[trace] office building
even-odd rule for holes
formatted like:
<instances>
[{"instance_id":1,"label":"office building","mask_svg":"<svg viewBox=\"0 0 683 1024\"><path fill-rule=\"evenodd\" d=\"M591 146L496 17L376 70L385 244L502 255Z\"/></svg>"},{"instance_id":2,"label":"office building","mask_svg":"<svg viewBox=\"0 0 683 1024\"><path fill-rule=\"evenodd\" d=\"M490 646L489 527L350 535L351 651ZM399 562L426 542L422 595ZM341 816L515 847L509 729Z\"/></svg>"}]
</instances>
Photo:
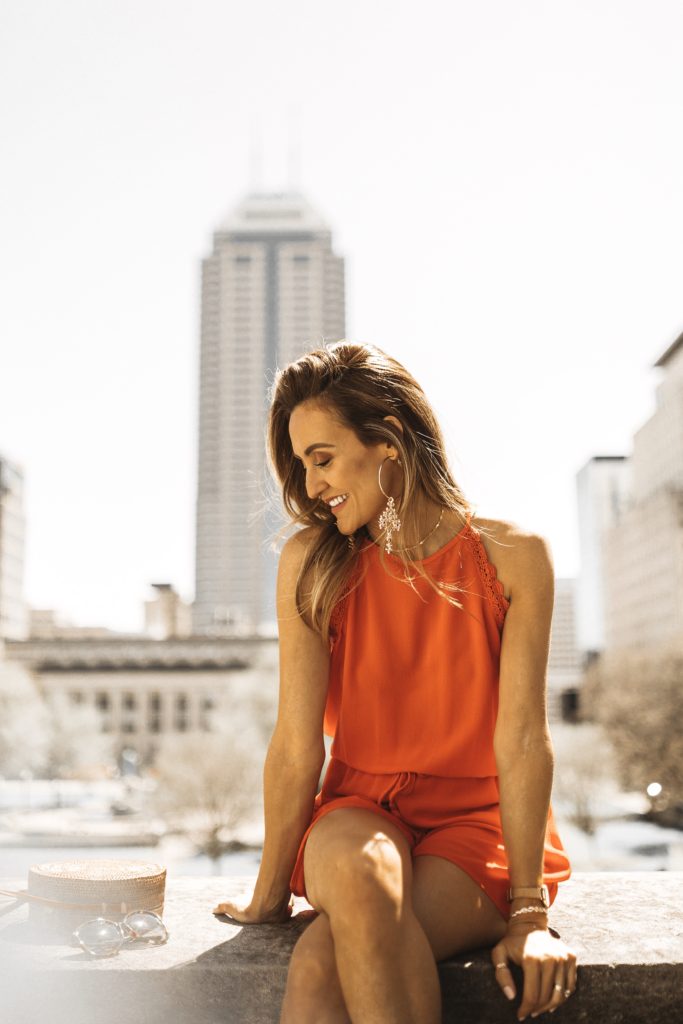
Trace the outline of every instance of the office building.
<instances>
[{"instance_id":1,"label":"office building","mask_svg":"<svg viewBox=\"0 0 683 1024\"><path fill-rule=\"evenodd\" d=\"M632 495L628 506L618 520L606 533L604 553L605 621L606 649L683 647L683 337L682 333L654 364L663 373L656 390L656 407L654 413L635 435L632 458Z\"/></svg>"},{"instance_id":2,"label":"office building","mask_svg":"<svg viewBox=\"0 0 683 1024\"><path fill-rule=\"evenodd\" d=\"M213 249L202 265L198 483L196 513L196 587L192 626L195 634L229 635L274 632L277 554L272 548L273 536L284 523L278 494L266 466L266 415L275 371L313 348L345 337L344 262L333 252L331 230L301 194L249 194L214 234Z\"/></svg>"}]
</instances>

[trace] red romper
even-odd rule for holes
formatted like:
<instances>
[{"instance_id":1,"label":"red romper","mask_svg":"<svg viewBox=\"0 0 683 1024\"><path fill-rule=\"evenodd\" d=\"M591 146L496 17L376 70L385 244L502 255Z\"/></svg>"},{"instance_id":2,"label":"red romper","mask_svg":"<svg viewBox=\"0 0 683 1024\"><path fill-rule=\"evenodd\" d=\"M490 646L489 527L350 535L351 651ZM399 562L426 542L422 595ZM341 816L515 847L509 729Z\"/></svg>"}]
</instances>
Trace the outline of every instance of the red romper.
<instances>
[{"instance_id":1,"label":"red romper","mask_svg":"<svg viewBox=\"0 0 683 1024\"><path fill-rule=\"evenodd\" d=\"M413 583L424 600L403 580L403 565L396 556L386 556L386 569L381 565L378 546L370 541L358 554L362 582L336 607L331 630L329 683L323 731L333 738L330 761L291 875L290 888L296 896L306 896L303 867L305 842L318 819L336 808L364 807L393 822L405 835L414 856L437 855L454 863L475 880L508 920L510 909L505 892L510 883L500 818L498 778L493 743L497 713L501 635L509 602L469 514L462 530L435 553L422 561L435 581L455 582L465 590L452 595L463 604L462 610L450 604L418 576ZM543 877L553 902L560 881L569 879L571 868L549 807L544 848Z\"/></svg>"}]
</instances>

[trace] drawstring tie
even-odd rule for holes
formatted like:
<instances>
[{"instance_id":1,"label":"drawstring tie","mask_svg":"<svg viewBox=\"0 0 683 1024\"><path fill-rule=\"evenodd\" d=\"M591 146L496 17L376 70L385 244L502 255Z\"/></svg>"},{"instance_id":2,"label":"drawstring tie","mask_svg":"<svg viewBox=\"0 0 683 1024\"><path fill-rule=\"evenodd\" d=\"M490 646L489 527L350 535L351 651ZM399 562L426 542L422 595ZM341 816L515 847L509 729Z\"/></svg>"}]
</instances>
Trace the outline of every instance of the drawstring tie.
<instances>
[{"instance_id":1,"label":"drawstring tie","mask_svg":"<svg viewBox=\"0 0 683 1024\"><path fill-rule=\"evenodd\" d=\"M413 786L417 775L415 772L400 772L395 776L394 780L389 788L382 796L381 803L387 805L393 810L397 810L396 801L398 794Z\"/></svg>"}]
</instances>

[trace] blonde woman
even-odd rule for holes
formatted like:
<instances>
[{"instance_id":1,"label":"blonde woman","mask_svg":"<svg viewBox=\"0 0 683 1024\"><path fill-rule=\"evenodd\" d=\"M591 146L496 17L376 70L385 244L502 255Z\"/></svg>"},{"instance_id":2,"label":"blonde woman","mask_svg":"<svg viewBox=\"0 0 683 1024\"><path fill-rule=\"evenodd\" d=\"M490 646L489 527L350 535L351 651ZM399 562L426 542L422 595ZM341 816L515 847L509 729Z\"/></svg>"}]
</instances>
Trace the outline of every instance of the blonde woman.
<instances>
[{"instance_id":1,"label":"blonde woman","mask_svg":"<svg viewBox=\"0 0 683 1024\"><path fill-rule=\"evenodd\" d=\"M491 946L492 981L515 1005L518 1020L562 1006L576 988L576 955L548 926L548 908L571 868L556 829L550 801L554 759L546 714L545 679L553 598L553 569L546 541L507 522L477 519L450 471L440 427L420 385L401 364L373 346L339 342L310 353L276 373L268 424L269 454L291 522L303 527L287 540L280 555L277 590L280 654L279 711L264 770L265 842L256 886L249 904L221 903L213 910L244 924L285 921L292 914L292 895L304 895L317 913L294 946L282 1009L281 1024L436 1024L442 1020L437 962L471 949ZM323 733L334 737L322 788L317 791L325 756ZM523 967L523 989L517 993L509 962Z\"/></svg>"}]
</instances>

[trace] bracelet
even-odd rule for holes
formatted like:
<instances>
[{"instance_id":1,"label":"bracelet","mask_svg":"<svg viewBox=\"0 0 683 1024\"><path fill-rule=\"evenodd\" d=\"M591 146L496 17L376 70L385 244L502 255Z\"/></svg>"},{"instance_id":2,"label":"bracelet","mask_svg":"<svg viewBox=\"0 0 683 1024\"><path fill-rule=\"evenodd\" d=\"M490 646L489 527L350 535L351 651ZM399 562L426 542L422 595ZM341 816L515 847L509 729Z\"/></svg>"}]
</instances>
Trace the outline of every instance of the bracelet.
<instances>
[{"instance_id":1,"label":"bracelet","mask_svg":"<svg viewBox=\"0 0 683 1024\"><path fill-rule=\"evenodd\" d=\"M547 915L548 913L548 909L544 907L540 906L528 906L516 910L509 915L509 920L516 916L527 913L541 913Z\"/></svg>"}]
</instances>

